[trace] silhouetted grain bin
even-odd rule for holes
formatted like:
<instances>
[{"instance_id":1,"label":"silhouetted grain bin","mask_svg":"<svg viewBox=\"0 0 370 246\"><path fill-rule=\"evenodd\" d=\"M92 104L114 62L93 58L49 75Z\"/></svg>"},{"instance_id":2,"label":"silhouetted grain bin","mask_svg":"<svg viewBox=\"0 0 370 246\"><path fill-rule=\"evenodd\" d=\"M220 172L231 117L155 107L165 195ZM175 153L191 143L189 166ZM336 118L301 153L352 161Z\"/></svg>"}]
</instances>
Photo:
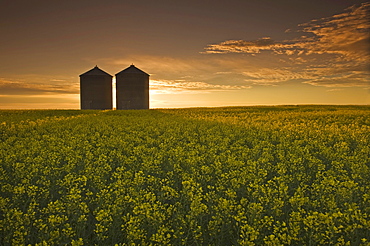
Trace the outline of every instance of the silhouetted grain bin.
<instances>
[{"instance_id":1,"label":"silhouetted grain bin","mask_svg":"<svg viewBox=\"0 0 370 246\"><path fill-rule=\"evenodd\" d=\"M112 109L112 75L109 74L95 66L94 68L80 75L80 99L81 109L100 109L98 110Z\"/></svg>"},{"instance_id":2,"label":"silhouetted grain bin","mask_svg":"<svg viewBox=\"0 0 370 246\"><path fill-rule=\"evenodd\" d=\"M148 74L137 68L133 64L127 68L116 74L116 97L117 109L149 109L149 74Z\"/></svg>"}]
</instances>

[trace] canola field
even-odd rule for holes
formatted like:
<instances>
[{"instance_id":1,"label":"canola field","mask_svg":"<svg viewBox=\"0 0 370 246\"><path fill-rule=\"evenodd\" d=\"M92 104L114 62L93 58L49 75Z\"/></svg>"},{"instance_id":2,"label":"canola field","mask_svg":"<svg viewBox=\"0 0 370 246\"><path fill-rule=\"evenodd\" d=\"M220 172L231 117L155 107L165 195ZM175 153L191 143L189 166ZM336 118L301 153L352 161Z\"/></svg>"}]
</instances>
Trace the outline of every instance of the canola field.
<instances>
[{"instance_id":1,"label":"canola field","mask_svg":"<svg viewBox=\"0 0 370 246\"><path fill-rule=\"evenodd\" d=\"M36 110L0 110L0 245L370 245L370 106L268 106L262 107L243 107L114 111Z\"/></svg>"}]
</instances>

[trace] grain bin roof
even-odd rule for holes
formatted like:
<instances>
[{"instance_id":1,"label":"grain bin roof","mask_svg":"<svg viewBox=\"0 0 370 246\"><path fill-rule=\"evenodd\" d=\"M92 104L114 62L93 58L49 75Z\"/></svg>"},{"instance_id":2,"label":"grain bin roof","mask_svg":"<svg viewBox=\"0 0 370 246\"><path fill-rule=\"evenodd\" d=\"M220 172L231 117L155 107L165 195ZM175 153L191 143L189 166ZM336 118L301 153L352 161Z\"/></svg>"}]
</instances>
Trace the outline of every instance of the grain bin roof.
<instances>
[{"instance_id":1,"label":"grain bin roof","mask_svg":"<svg viewBox=\"0 0 370 246\"><path fill-rule=\"evenodd\" d=\"M104 71L99 68L97 67L99 66L95 66L94 68L80 75L80 76L89 75L107 75L111 77L113 77L113 76Z\"/></svg>"},{"instance_id":2,"label":"grain bin roof","mask_svg":"<svg viewBox=\"0 0 370 246\"><path fill-rule=\"evenodd\" d=\"M122 73L131 73L144 74L149 76L149 74L148 74L134 66L135 65L131 65L131 66L127 68L116 74L117 75L121 74Z\"/></svg>"}]
</instances>

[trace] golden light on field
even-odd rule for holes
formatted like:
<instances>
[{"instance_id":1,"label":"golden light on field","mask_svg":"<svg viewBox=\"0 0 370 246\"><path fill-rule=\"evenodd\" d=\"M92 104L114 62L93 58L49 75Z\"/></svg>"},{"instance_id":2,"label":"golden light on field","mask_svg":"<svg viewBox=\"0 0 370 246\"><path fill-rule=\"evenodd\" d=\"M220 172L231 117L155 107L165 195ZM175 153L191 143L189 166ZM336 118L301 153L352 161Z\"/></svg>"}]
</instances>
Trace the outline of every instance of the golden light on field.
<instances>
[{"instance_id":1,"label":"golden light on field","mask_svg":"<svg viewBox=\"0 0 370 246\"><path fill-rule=\"evenodd\" d=\"M96 111L74 110L0 110L1 201L0 206L0 245L220 245L366 245L370 232L369 219L370 161L370 106L307 105L303 106L272 106L178 109Z\"/></svg>"}]
</instances>

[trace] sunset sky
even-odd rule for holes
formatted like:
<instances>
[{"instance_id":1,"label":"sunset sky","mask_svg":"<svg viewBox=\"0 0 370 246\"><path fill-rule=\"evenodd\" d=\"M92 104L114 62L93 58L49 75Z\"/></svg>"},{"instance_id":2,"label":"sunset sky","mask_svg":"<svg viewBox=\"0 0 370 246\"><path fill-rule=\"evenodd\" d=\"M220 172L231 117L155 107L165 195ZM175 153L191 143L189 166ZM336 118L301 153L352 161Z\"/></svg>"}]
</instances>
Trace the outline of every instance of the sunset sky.
<instances>
[{"instance_id":1,"label":"sunset sky","mask_svg":"<svg viewBox=\"0 0 370 246\"><path fill-rule=\"evenodd\" d=\"M79 109L79 75L98 65L101 69L113 75L132 64L150 74L150 108L165 108L186 107L301 104L370 104L370 25L369 20L370 2L358 0L257 0L230 0L226 1L208 0L189 0L185 1L169 0L137 0L133 1L119 0L66 0L62 1L38 0L8 0L0 2L0 109Z\"/></svg>"}]
</instances>

